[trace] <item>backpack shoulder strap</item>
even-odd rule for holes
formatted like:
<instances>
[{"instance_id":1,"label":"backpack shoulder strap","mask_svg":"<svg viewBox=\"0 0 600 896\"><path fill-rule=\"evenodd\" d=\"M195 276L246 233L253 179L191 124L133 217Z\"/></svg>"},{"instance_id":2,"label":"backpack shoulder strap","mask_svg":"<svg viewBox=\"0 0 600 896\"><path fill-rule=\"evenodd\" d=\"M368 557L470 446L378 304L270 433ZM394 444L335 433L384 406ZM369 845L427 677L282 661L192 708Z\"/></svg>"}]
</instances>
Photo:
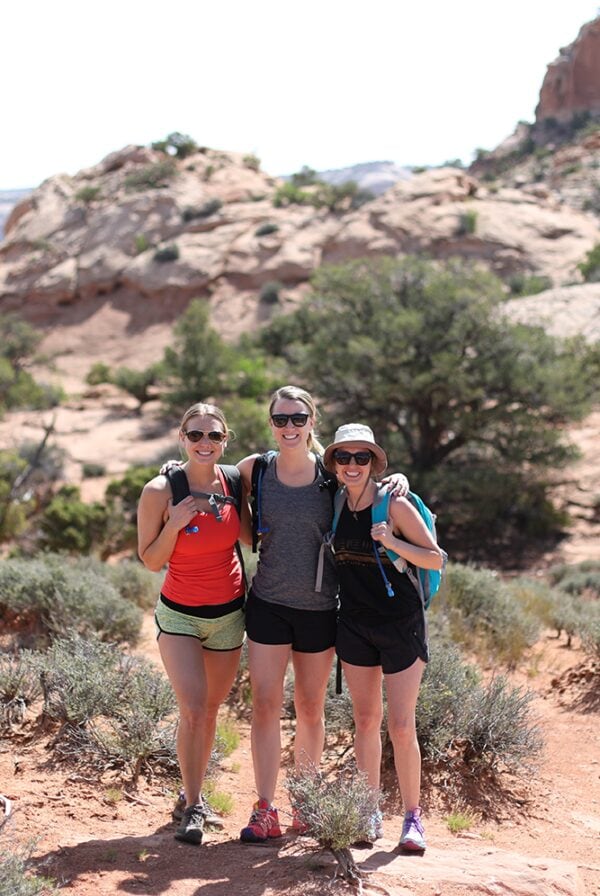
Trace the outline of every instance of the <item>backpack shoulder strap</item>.
<instances>
[{"instance_id":1,"label":"backpack shoulder strap","mask_svg":"<svg viewBox=\"0 0 600 896\"><path fill-rule=\"evenodd\" d=\"M378 486L377 493L371 508L371 516L373 524L389 521L389 515L390 493L386 486ZM401 566L406 566L405 561L397 553L386 547L385 550L392 563L397 565L397 561L401 561Z\"/></svg>"},{"instance_id":2,"label":"backpack shoulder strap","mask_svg":"<svg viewBox=\"0 0 600 896\"><path fill-rule=\"evenodd\" d=\"M258 544L258 536L264 534L269 530L262 524L261 503L262 480L266 469L276 456L276 451L271 450L258 456L254 462L251 475L251 490L250 497L252 509L252 552L256 553Z\"/></svg>"},{"instance_id":3,"label":"backpack shoulder strap","mask_svg":"<svg viewBox=\"0 0 600 896\"><path fill-rule=\"evenodd\" d=\"M322 456L317 454L316 457L316 465L322 476L323 482L320 488L325 488L328 490L333 502L339 487L338 481L335 474L326 469L324 465Z\"/></svg>"},{"instance_id":4,"label":"backpack shoulder strap","mask_svg":"<svg viewBox=\"0 0 600 896\"><path fill-rule=\"evenodd\" d=\"M324 536L319 549L315 582L315 592L321 593L324 567L324 558L325 550L329 549L333 550L334 537L342 510L346 501L346 488L342 486L336 489L333 499L333 518L330 530Z\"/></svg>"},{"instance_id":5,"label":"backpack shoulder strap","mask_svg":"<svg viewBox=\"0 0 600 896\"><path fill-rule=\"evenodd\" d=\"M225 465L219 464L218 466L224 477L230 493L234 500L234 504L239 516L241 516L242 494L242 482L241 475L238 469L235 465Z\"/></svg>"},{"instance_id":6,"label":"backpack shoulder strap","mask_svg":"<svg viewBox=\"0 0 600 896\"><path fill-rule=\"evenodd\" d=\"M190 494L190 490L188 480L184 470L178 466L173 466L166 469L165 474L172 492L173 500L173 504L177 504Z\"/></svg>"}]
</instances>

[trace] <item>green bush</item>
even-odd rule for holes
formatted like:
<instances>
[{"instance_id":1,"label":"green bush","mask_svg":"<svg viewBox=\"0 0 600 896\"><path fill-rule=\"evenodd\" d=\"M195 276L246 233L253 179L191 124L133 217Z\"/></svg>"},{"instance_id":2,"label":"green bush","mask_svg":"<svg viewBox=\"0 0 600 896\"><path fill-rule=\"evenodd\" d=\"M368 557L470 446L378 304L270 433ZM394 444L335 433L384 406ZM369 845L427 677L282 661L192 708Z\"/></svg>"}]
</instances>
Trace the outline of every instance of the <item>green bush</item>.
<instances>
[{"instance_id":1,"label":"green bush","mask_svg":"<svg viewBox=\"0 0 600 896\"><path fill-rule=\"evenodd\" d=\"M196 219L203 219L211 216L221 209L223 204L221 200L217 198L213 198L197 208L189 207L185 208L181 216L186 223Z\"/></svg>"},{"instance_id":2,"label":"green bush","mask_svg":"<svg viewBox=\"0 0 600 896\"><path fill-rule=\"evenodd\" d=\"M457 229L457 235L461 236L464 235L471 235L475 233L477 224L477 212L473 209L468 209L459 216L459 221Z\"/></svg>"},{"instance_id":3,"label":"green bush","mask_svg":"<svg viewBox=\"0 0 600 896\"><path fill-rule=\"evenodd\" d=\"M551 279L545 275L527 274L520 272L511 276L508 283L512 297L522 297L535 295L552 288L553 284Z\"/></svg>"},{"instance_id":4,"label":"green bush","mask_svg":"<svg viewBox=\"0 0 600 896\"><path fill-rule=\"evenodd\" d=\"M0 652L0 728L3 723L10 727L12 722L22 721L27 707L41 695L41 685L29 651L19 651L13 655Z\"/></svg>"},{"instance_id":5,"label":"green bush","mask_svg":"<svg viewBox=\"0 0 600 896\"><path fill-rule=\"evenodd\" d=\"M164 140L155 142L151 144L153 149L173 155L179 159L184 159L200 150L195 140L188 135L177 132L172 132Z\"/></svg>"},{"instance_id":6,"label":"green bush","mask_svg":"<svg viewBox=\"0 0 600 896\"><path fill-rule=\"evenodd\" d=\"M141 611L128 600L122 598L107 576L98 567L82 560L75 562L60 554L46 554L30 559L7 559L0 566L0 609L4 618L5 631L13 633L20 641L43 646L68 632L75 632L82 635L96 635L106 641L135 643L139 635L142 619Z\"/></svg>"},{"instance_id":7,"label":"green bush","mask_svg":"<svg viewBox=\"0 0 600 896\"><path fill-rule=\"evenodd\" d=\"M95 362L86 375L86 383L93 386L112 382L112 376L110 367L103 362Z\"/></svg>"},{"instance_id":8,"label":"green bush","mask_svg":"<svg viewBox=\"0 0 600 896\"><path fill-rule=\"evenodd\" d=\"M261 287L259 295L260 302L264 304L275 304L279 302L280 296L280 292L282 288L282 284L277 281L269 281Z\"/></svg>"},{"instance_id":9,"label":"green bush","mask_svg":"<svg viewBox=\"0 0 600 896\"><path fill-rule=\"evenodd\" d=\"M138 191L155 188L166 187L176 174L176 166L172 158L135 169L125 176L124 182L125 188L130 191Z\"/></svg>"},{"instance_id":10,"label":"green bush","mask_svg":"<svg viewBox=\"0 0 600 896\"><path fill-rule=\"evenodd\" d=\"M100 552L107 521L106 507L101 502L86 503L81 500L79 487L72 485L64 485L57 493L45 509L40 520L40 534L39 543L42 548L49 551L65 551L77 553L88 553L95 550Z\"/></svg>"},{"instance_id":11,"label":"green bush","mask_svg":"<svg viewBox=\"0 0 600 896\"><path fill-rule=\"evenodd\" d=\"M101 193L101 188L98 186L93 186L89 185L79 189L75 195L76 200L87 204L99 198Z\"/></svg>"},{"instance_id":12,"label":"green bush","mask_svg":"<svg viewBox=\"0 0 600 896\"><path fill-rule=\"evenodd\" d=\"M457 643L467 645L473 650L491 654L495 659L514 667L523 654L539 637L540 622L525 611L509 588L492 571L449 563L444 584L438 600L438 610L446 613L452 637Z\"/></svg>"},{"instance_id":13,"label":"green bush","mask_svg":"<svg viewBox=\"0 0 600 896\"><path fill-rule=\"evenodd\" d=\"M0 892L5 896L48 896L59 893L59 889L52 880L33 874L31 868L33 864L32 857L36 845L35 841L21 844L15 836L13 825L9 823L0 828Z\"/></svg>"},{"instance_id":14,"label":"green bush","mask_svg":"<svg viewBox=\"0 0 600 896\"><path fill-rule=\"evenodd\" d=\"M147 236L143 233L136 235L135 240L135 248L136 254L141 254L151 248L151 244Z\"/></svg>"},{"instance_id":15,"label":"green bush","mask_svg":"<svg viewBox=\"0 0 600 896\"><path fill-rule=\"evenodd\" d=\"M597 243L587 254L584 261L577 266L583 277L584 281L589 282L596 282L600 281L600 243Z\"/></svg>"},{"instance_id":16,"label":"green bush","mask_svg":"<svg viewBox=\"0 0 600 896\"><path fill-rule=\"evenodd\" d=\"M131 395L142 405L152 399L151 388L157 384L161 371L161 365L158 363L141 370L136 370L125 367L121 367L117 368L112 377L112 382L117 386ZM162 261L176 259L169 259L161 258ZM161 251L165 252L168 247Z\"/></svg>"},{"instance_id":17,"label":"green bush","mask_svg":"<svg viewBox=\"0 0 600 896\"><path fill-rule=\"evenodd\" d=\"M552 584L559 586L561 590L570 594L581 595L586 594L591 597L600 598L600 561L589 560L576 564L559 564L551 567L548 572L548 576Z\"/></svg>"},{"instance_id":18,"label":"green bush","mask_svg":"<svg viewBox=\"0 0 600 896\"><path fill-rule=\"evenodd\" d=\"M106 468L103 464L92 462L84 462L82 465L82 473L85 478L95 478L104 476L106 472Z\"/></svg>"},{"instance_id":19,"label":"green bush","mask_svg":"<svg viewBox=\"0 0 600 896\"><path fill-rule=\"evenodd\" d=\"M279 229L279 225L275 223L266 222L259 226L255 231L255 236L258 237L265 236L277 232Z\"/></svg>"},{"instance_id":20,"label":"green bush","mask_svg":"<svg viewBox=\"0 0 600 896\"><path fill-rule=\"evenodd\" d=\"M243 156L243 164L248 168L255 171L260 171L260 159L254 154L248 154Z\"/></svg>"},{"instance_id":21,"label":"green bush","mask_svg":"<svg viewBox=\"0 0 600 896\"><path fill-rule=\"evenodd\" d=\"M310 203L311 198L310 193L289 182L287 182L276 189L273 199L273 205L276 207L284 207L293 204L305 205Z\"/></svg>"},{"instance_id":22,"label":"green bush","mask_svg":"<svg viewBox=\"0 0 600 896\"><path fill-rule=\"evenodd\" d=\"M593 656L600 660L600 605L587 606L581 618L579 631L584 649Z\"/></svg>"},{"instance_id":23,"label":"green bush","mask_svg":"<svg viewBox=\"0 0 600 896\"><path fill-rule=\"evenodd\" d=\"M174 242L165 246L158 248L154 253L153 258L155 262L163 263L176 261L180 255L178 246Z\"/></svg>"}]
</instances>

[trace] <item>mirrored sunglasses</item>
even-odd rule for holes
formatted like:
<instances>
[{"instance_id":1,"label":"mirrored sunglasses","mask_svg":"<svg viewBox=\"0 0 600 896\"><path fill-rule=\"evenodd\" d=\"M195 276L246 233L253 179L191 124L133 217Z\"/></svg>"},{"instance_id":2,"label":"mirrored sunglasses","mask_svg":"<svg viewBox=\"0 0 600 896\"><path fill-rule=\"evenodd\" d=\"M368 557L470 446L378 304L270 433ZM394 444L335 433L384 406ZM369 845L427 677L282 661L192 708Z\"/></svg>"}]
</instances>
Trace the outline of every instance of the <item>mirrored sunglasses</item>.
<instances>
[{"instance_id":1,"label":"mirrored sunglasses","mask_svg":"<svg viewBox=\"0 0 600 896\"><path fill-rule=\"evenodd\" d=\"M301 427L305 425L309 418L309 413L278 414L271 414L271 420L274 426L278 428L284 428L290 420L295 427Z\"/></svg>"},{"instance_id":2,"label":"mirrored sunglasses","mask_svg":"<svg viewBox=\"0 0 600 896\"><path fill-rule=\"evenodd\" d=\"M366 466L374 457L373 453L369 451L361 451L354 453L347 451L337 450L333 452L333 458L335 462L343 466L350 464L353 458L358 466Z\"/></svg>"},{"instance_id":3,"label":"mirrored sunglasses","mask_svg":"<svg viewBox=\"0 0 600 896\"><path fill-rule=\"evenodd\" d=\"M212 442L217 443L222 443L226 438L226 434L221 431L212 431L205 433L204 431L196 430L189 431L182 431L182 433L190 442L197 443L205 436Z\"/></svg>"}]
</instances>

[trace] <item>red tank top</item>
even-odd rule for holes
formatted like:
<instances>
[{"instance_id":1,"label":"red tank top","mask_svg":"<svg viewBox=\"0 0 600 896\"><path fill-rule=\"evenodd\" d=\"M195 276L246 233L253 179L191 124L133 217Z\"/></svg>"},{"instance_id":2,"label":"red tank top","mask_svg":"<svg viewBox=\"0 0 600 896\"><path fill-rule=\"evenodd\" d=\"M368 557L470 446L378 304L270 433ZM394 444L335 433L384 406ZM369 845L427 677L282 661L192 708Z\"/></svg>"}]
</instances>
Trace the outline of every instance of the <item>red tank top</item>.
<instances>
[{"instance_id":1,"label":"red tank top","mask_svg":"<svg viewBox=\"0 0 600 896\"><path fill-rule=\"evenodd\" d=\"M170 600L186 606L200 606L224 604L244 594L244 585L241 565L235 547L240 531L240 519L233 504L220 505L222 521L218 522L212 513L199 512L191 521L187 529L180 530L173 552L169 560L166 575L161 592ZM229 494L223 475L219 472L224 494Z\"/></svg>"}]
</instances>

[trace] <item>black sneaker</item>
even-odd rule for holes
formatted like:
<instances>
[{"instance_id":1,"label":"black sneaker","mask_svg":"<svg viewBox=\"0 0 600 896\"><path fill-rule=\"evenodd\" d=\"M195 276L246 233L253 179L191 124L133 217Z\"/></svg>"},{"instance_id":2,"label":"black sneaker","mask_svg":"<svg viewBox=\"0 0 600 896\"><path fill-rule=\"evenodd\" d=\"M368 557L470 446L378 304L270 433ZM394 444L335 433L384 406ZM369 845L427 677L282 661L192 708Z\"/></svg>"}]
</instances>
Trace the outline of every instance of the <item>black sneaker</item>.
<instances>
[{"instance_id":1,"label":"black sneaker","mask_svg":"<svg viewBox=\"0 0 600 896\"><path fill-rule=\"evenodd\" d=\"M197 804L184 810L181 823L174 836L177 840L198 845L202 842L205 817L203 805Z\"/></svg>"},{"instance_id":2,"label":"black sneaker","mask_svg":"<svg viewBox=\"0 0 600 896\"><path fill-rule=\"evenodd\" d=\"M200 796L200 804L204 810L205 823L211 827L218 829L224 829L224 823L221 817L215 813L204 796ZM186 807L185 792L181 789L175 803L172 812L173 821L181 821Z\"/></svg>"}]
</instances>

